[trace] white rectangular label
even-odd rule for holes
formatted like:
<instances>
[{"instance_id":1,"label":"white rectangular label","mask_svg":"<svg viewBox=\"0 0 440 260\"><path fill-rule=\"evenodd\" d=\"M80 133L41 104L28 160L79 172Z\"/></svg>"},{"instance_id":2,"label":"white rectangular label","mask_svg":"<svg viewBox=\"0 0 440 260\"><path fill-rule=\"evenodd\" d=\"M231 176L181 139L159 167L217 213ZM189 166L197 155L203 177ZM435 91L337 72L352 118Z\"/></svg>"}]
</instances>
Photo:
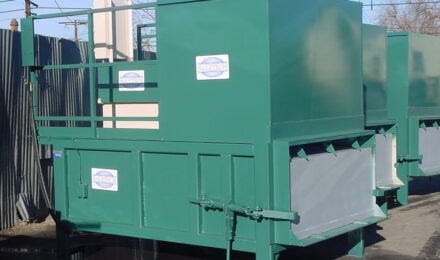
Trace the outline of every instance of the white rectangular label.
<instances>
[{"instance_id":1,"label":"white rectangular label","mask_svg":"<svg viewBox=\"0 0 440 260\"><path fill-rule=\"evenodd\" d=\"M92 168L91 171L92 189L100 190L113 191L118 191L118 171L113 169L108 169Z\"/></svg>"},{"instance_id":2,"label":"white rectangular label","mask_svg":"<svg viewBox=\"0 0 440 260\"><path fill-rule=\"evenodd\" d=\"M226 54L224 55L196 56L196 64L197 80L217 80L228 79L230 78L229 61L229 55Z\"/></svg>"},{"instance_id":3,"label":"white rectangular label","mask_svg":"<svg viewBox=\"0 0 440 260\"><path fill-rule=\"evenodd\" d=\"M145 72L142 70L134 70L132 71L119 71L119 91L144 91L145 89Z\"/></svg>"}]
</instances>

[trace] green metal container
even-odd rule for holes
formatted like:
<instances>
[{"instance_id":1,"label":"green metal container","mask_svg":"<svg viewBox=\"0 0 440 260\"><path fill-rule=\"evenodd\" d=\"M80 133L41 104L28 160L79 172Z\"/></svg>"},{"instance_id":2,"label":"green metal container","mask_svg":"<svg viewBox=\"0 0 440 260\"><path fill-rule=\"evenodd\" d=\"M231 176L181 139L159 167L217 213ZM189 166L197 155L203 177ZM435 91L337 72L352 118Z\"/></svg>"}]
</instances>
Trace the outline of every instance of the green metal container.
<instances>
[{"instance_id":1,"label":"green metal container","mask_svg":"<svg viewBox=\"0 0 440 260\"><path fill-rule=\"evenodd\" d=\"M377 202L385 212L387 209L387 196L394 190L402 186L402 182L398 177L395 165L397 161L397 152L396 133L397 135L396 121L390 118L387 105L388 90L387 85L387 28L379 26L365 24L363 27L363 54L364 60L363 65L366 120L366 128L376 131L376 152L375 156L376 162L375 166L376 176L376 188Z\"/></svg>"},{"instance_id":2,"label":"green metal container","mask_svg":"<svg viewBox=\"0 0 440 260\"><path fill-rule=\"evenodd\" d=\"M157 60L111 63L94 63L93 35L89 35L90 63L79 65L57 65L38 67L33 56L33 20L82 14L78 12L36 16L23 20L24 64L33 68L34 90L38 92L38 75L49 69L90 68L90 117L55 117L35 111L40 124L39 141L53 146L54 154L56 207L64 224L75 229L229 249L254 252L258 260L276 259L280 251L290 246L306 246L349 232L350 254L363 257L362 228L387 217L375 203L374 144L375 131L364 130L364 117L362 82L362 5L351 1L231 0L197 1L160 0L156 3L134 5L130 8L156 7ZM91 127L50 127L42 123L56 121L90 121ZM145 106L145 110L128 109L128 113L140 115L128 118L123 108L127 105ZM121 8L88 10L89 28L93 28L93 13ZM104 118L97 112L102 105ZM59 228L60 238L67 233Z\"/></svg>"},{"instance_id":3,"label":"green metal container","mask_svg":"<svg viewBox=\"0 0 440 260\"><path fill-rule=\"evenodd\" d=\"M390 115L397 120L398 127L397 132L398 176L406 185L398 190L398 201L402 204L408 204L408 182L414 178L436 175L440 173L440 130L438 126L440 119L440 38L433 36L410 33L391 33L388 37L388 103Z\"/></svg>"}]
</instances>

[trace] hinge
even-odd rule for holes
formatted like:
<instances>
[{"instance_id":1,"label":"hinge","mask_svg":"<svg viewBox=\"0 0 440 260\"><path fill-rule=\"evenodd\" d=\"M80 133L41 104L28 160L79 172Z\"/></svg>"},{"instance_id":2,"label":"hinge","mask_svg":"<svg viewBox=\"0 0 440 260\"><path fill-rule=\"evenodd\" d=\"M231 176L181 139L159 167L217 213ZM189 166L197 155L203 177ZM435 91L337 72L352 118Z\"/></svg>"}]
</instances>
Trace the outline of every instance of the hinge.
<instances>
[{"instance_id":1,"label":"hinge","mask_svg":"<svg viewBox=\"0 0 440 260\"><path fill-rule=\"evenodd\" d=\"M401 155L397 157L397 161L400 163L407 162L413 162L417 161L421 163L423 159L423 155Z\"/></svg>"}]
</instances>

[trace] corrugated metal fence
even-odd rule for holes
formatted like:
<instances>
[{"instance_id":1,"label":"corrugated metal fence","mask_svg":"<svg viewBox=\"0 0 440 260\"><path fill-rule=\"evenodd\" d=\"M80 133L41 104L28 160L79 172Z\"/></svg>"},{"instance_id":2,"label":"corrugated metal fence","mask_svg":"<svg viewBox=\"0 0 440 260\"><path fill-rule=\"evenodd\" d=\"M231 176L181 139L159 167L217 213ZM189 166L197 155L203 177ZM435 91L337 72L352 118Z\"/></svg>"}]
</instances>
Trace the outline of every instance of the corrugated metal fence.
<instances>
[{"instance_id":1,"label":"corrugated metal fence","mask_svg":"<svg viewBox=\"0 0 440 260\"><path fill-rule=\"evenodd\" d=\"M40 217L46 214L44 205L38 185L38 176L32 147L31 130L29 120L28 96L25 84L27 73L21 66L21 52L20 33L7 30L0 30L0 229L8 228L16 224L19 220L16 207L17 200L24 197L30 204L30 216ZM88 97L88 74L83 68L78 70L63 70L42 72L39 78L40 95L40 108L43 115L60 115L83 116L88 115ZM37 36L37 50L39 64L59 64L80 63L86 60L87 54L87 43L48 37ZM50 151L42 155L43 169L50 191L53 191Z\"/></svg>"}]
</instances>

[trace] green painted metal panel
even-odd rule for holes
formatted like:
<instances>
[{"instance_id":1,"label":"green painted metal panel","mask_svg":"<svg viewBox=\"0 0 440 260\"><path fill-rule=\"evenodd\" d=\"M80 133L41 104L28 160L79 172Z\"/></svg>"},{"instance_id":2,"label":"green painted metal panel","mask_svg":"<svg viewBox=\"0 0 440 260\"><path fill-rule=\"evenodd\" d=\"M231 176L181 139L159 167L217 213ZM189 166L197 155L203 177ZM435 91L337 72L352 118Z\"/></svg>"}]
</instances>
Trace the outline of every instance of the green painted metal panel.
<instances>
[{"instance_id":1,"label":"green painted metal panel","mask_svg":"<svg viewBox=\"0 0 440 260\"><path fill-rule=\"evenodd\" d=\"M358 4L345 1L285 1L269 1L270 9L270 26L271 104L271 116L273 128L273 137L280 138L293 135L302 136L335 133L356 129L363 129L364 124L362 82L362 41L361 10ZM299 14L285 15L287 10L302 10Z\"/></svg>"},{"instance_id":2,"label":"green painted metal panel","mask_svg":"<svg viewBox=\"0 0 440 260\"><path fill-rule=\"evenodd\" d=\"M66 150L65 155L68 159L66 163L67 169L67 181L68 185L67 189L69 208L67 214L69 218L78 219L83 224L97 225L97 229L101 223L113 223L119 225L134 225L135 218L134 209L138 206L133 198L138 197L138 190L134 188L138 182L138 175L133 169L132 164L124 163L130 160L130 153L113 151L109 152L97 151L71 150ZM113 184L117 189L114 191L108 191L93 187L93 169L102 169L104 175L105 173L104 169L117 171L117 184ZM112 178L111 176L103 175L103 179L102 183L107 182L113 182L104 178Z\"/></svg>"},{"instance_id":3,"label":"green painted metal panel","mask_svg":"<svg viewBox=\"0 0 440 260\"><path fill-rule=\"evenodd\" d=\"M229 196L228 181L228 175L224 174L227 165L223 165L221 156L217 155L200 155L200 177L201 181L200 183L201 195L214 199L221 199ZM224 221L224 214L219 211L209 211L201 210L201 232L209 235L222 235L224 238L226 229L222 226L217 225L214 223L220 223Z\"/></svg>"},{"instance_id":4,"label":"green painted metal panel","mask_svg":"<svg viewBox=\"0 0 440 260\"><path fill-rule=\"evenodd\" d=\"M160 77L158 85L161 95L160 110L162 121L167 123L160 129L165 139L228 142L253 142L261 138L268 139L269 105L268 95L269 73L268 50L267 1L253 1L253 11L249 13L249 6L241 2L227 0L225 1L208 1L168 6L159 6L157 10L158 58ZM197 80L195 62L197 56L216 55L228 54L230 58L230 80Z\"/></svg>"},{"instance_id":5,"label":"green painted metal panel","mask_svg":"<svg viewBox=\"0 0 440 260\"><path fill-rule=\"evenodd\" d=\"M402 110L409 116L430 117L437 118L440 113L440 96L439 91L440 87L439 74L440 64L438 63L440 46L440 39L435 36L412 33L390 33L388 39L390 56L388 60L390 67L399 71L390 71L390 79L389 84L392 84L395 92L397 88L403 94L391 99L394 102L390 105L395 114L399 108L396 104L399 102L407 108ZM400 83L401 87L394 86Z\"/></svg>"},{"instance_id":6,"label":"green painted metal panel","mask_svg":"<svg viewBox=\"0 0 440 260\"><path fill-rule=\"evenodd\" d=\"M252 207L256 207L256 199L255 199L257 190L255 186L255 159L251 157L236 157L238 156L232 158L233 162L233 182L231 186L232 187L233 201L240 205L248 205ZM243 239L254 240L256 237L256 223L243 216L237 216L237 232L236 236ZM244 190L243 187L248 187Z\"/></svg>"},{"instance_id":7,"label":"green painted metal panel","mask_svg":"<svg viewBox=\"0 0 440 260\"><path fill-rule=\"evenodd\" d=\"M144 227L153 228L162 228L189 232L191 217L190 212L191 206L188 202L188 198L195 196L194 189L191 185L194 181L194 176L191 176L192 172L187 154L146 153L142 154L143 178L144 223Z\"/></svg>"},{"instance_id":8,"label":"green painted metal panel","mask_svg":"<svg viewBox=\"0 0 440 260\"><path fill-rule=\"evenodd\" d=\"M408 64L409 78L409 112L410 116L433 116L440 117L440 61L440 38L435 36L410 33L408 37L409 43L409 48L408 52L409 58Z\"/></svg>"},{"instance_id":9,"label":"green painted metal panel","mask_svg":"<svg viewBox=\"0 0 440 260\"><path fill-rule=\"evenodd\" d=\"M22 45L26 47L22 48L22 66L34 66L35 64L35 48L34 31L34 27L33 20L29 19L21 19L21 29L22 33L21 37Z\"/></svg>"},{"instance_id":10,"label":"green painted metal panel","mask_svg":"<svg viewBox=\"0 0 440 260\"><path fill-rule=\"evenodd\" d=\"M366 122L367 126L372 126L393 124L388 115L387 100L387 28L385 27L370 25L363 25L363 56L364 60L363 64L364 80L365 105L366 115Z\"/></svg>"}]
</instances>

